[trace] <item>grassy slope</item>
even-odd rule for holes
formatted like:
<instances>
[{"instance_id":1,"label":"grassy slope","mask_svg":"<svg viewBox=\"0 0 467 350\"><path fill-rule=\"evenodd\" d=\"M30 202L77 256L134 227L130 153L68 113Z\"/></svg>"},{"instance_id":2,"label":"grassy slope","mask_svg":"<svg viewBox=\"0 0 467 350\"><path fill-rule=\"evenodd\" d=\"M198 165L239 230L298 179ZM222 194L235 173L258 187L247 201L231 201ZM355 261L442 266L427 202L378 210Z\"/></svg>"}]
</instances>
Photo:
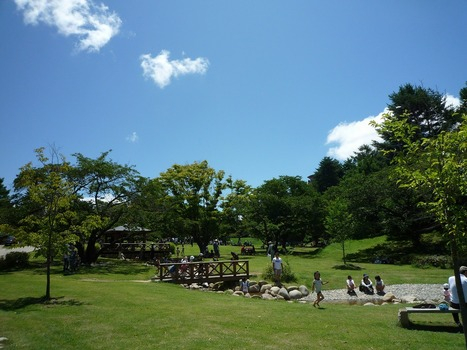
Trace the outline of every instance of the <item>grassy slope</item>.
<instances>
[{"instance_id":1,"label":"grassy slope","mask_svg":"<svg viewBox=\"0 0 467 350\"><path fill-rule=\"evenodd\" d=\"M326 349L370 348L387 349L418 349L463 348L463 335L450 333L454 331L451 315L425 315L417 320L420 331L402 329L397 326L397 305L366 307L323 303L323 309L315 309L309 304L256 300L219 294L190 291L171 284L134 282L137 280L148 280L154 270L140 264L122 264L118 263L83 271L73 276L61 276L58 266L52 277L52 295L56 297L56 303L48 305L38 304L38 298L45 293L45 276L42 269L33 269L0 275L2 286L0 292L0 335L10 339L7 348L18 349L202 349L275 349L279 348ZM340 263L340 248L331 246L316 254L287 257L293 269L309 286L311 273L316 269L323 271L323 278L330 281L331 288L340 288L348 271L336 270L332 267ZM388 283L412 282L417 283L442 283L450 271L432 269L420 270L407 266L361 264L369 274L381 273ZM260 271L269 262L266 256L251 258L252 269ZM375 244L379 242L361 241L358 246Z\"/></svg>"}]
</instances>

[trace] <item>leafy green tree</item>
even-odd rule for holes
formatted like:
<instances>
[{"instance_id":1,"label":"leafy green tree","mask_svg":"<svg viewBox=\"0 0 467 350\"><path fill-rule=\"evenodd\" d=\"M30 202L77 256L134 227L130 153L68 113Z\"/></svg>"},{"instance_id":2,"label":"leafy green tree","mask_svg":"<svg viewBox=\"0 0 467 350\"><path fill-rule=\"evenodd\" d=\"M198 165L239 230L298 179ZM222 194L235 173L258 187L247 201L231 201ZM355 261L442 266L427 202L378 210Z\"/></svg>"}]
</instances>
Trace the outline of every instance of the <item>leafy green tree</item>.
<instances>
[{"instance_id":1,"label":"leafy green tree","mask_svg":"<svg viewBox=\"0 0 467 350\"><path fill-rule=\"evenodd\" d=\"M341 245L342 251L342 255L344 266L346 263L346 257L345 246L346 242L352 237L352 229L353 223L352 214L348 210L348 203L340 197L334 200L327 203L326 208L326 212L325 225L327 232L333 241L337 242Z\"/></svg>"},{"instance_id":2,"label":"leafy green tree","mask_svg":"<svg viewBox=\"0 0 467 350\"><path fill-rule=\"evenodd\" d=\"M222 194L227 185L224 179L224 171L216 171L208 165L208 161L202 161L187 165L174 165L169 169L154 180L159 183L165 193L165 197L158 203L164 208L165 222L166 227L177 236L191 237L198 246L202 253L210 241L218 237L220 224L220 214L219 210L222 198Z\"/></svg>"},{"instance_id":3,"label":"leafy green tree","mask_svg":"<svg viewBox=\"0 0 467 350\"><path fill-rule=\"evenodd\" d=\"M319 193L323 193L329 188L337 185L344 174L343 168L341 163L335 159L328 157L324 157L319 164L317 169L314 174L310 176L311 183L316 189Z\"/></svg>"},{"instance_id":4,"label":"leafy green tree","mask_svg":"<svg viewBox=\"0 0 467 350\"><path fill-rule=\"evenodd\" d=\"M420 134L419 126L408 123L406 119L396 120L387 118L379 127L381 131L391 133L397 141L405 145L403 152L398 152L395 156L396 172L400 186L423 191L432 195L419 202L420 206L425 208L435 216L450 244L451 252L459 295L463 324L467 323L467 310L464 298L459 272L460 261L464 257L458 249L466 242L467 222L467 213L466 208L467 194L467 117L464 115L461 123L455 131L442 131L435 137L418 139L415 135ZM467 347L467 332L464 332L465 339Z\"/></svg>"},{"instance_id":5,"label":"leafy green tree","mask_svg":"<svg viewBox=\"0 0 467 350\"><path fill-rule=\"evenodd\" d=\"M127 225L131 227L133 223L130 213L130 205L137 196L141 179L138 172L131 166L118 164L107 157L111 151L106 151L94 160L79 153L73 155L76 159L76 164L68 171L69 181L74 185L74 191L81 199L75 203L75 209L79 214L75 227L78 237L77 247L82 262L88 264L95 262L106 247L97 244L103 241L106 231L118 225Z\"/></svg>"},{"instance_id":6,"label":"leafy green tree","mask_svg":"<svg viewBox=\"0 0 467 350\"><path fill-rule=\"evenodd\" d=\"M246 217L250 230L254 236L266 242L270 240L281 244L285 247L287 242L297 243L309 238L319 236L322 232L322 212L318 193L308 184L298 177L284 176L267 181L262 185L254 190L251 199L248 213Z\"/></svg>"},{"instance_id":7,"label":"leafy green tree","mask_svg":"<svg viewBox=\"0 0 467 350\"><path fill-rule=\"evenodd\" d=\"M11 219L12 215L11 214L13 209L13 205L12 205L10 196L10 192L4 185L4 179L0 177L0 233L2 233L2 227L4 230L7 226L7 225L11 223Z\"/></svg>"},{"instance_id":8,"label":"leafy green tree","mask_svg":"<svg viewBox=\"0 0 467 350\"><path fill-rule=\"evenodd\" d=\"M53 148L51 160L44 155L44 148L38 148L36 152L37 159L42 166L36 169L31 162L22 167L18 176L15 181L15 187L23 192L32 205L28 208L35 208L21 220L17 233L24 244L34 246L38 254L46 258L46 290L45 299L49 301L51 284L50 277L50 269L54 257L64 251L65 244L73 241L77 238L70 229L70 224L76 215L72 208L72 204L76 198L72 183L68 181L67 174L71 165Z\"/></svg>"},{"instance_id":9,"label":"leafy green tree","mask_svg":"<svg viewBox=\"0 0 467 350\"><path fill-rule=\"evenodd\" d=\"M221 208L221 216L220 237L226 240L230 236L241 238L247 234L247 221L245 218L251 198L252 191L253 189L243 180L234 180L229 176L226 181L226 193L223 197Z\"/></svg>"},{"instance_id":10,"label":"leafy green tree","mask_svg":"<svg viewBox=\"0 0 467 350\"><path fill-rule=\"evenodd\" d=\"M409 124L416 127L416 131L410 136L414 139L408 141L416 141L425 138L429 138L436 137L440 132L450 130L458 124L459 120L459 115L455 113L452 107L446 105L446 96L437 91L419 86L414 86L410 84L406 84L401 86L397 92L392 93L389 97L391 101L388 105L389 112L386 116L387 121L395 121L404 120ZM393 131L384 129L380 134L384 141L378 144L379 148L385 150L392 149L401 150L404 145L400 143L400 139L397 143Z\"/></svg>"}]
</instances>

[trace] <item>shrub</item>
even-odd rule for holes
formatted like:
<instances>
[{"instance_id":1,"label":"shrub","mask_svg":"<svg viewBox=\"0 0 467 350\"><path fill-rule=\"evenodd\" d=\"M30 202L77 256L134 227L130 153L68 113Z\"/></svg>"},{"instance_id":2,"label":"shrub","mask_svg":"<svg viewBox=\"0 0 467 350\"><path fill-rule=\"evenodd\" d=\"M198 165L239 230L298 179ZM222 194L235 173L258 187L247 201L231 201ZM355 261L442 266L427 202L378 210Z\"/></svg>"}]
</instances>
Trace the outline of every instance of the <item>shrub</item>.
<instances>
[{"instance_id":1,"label":"shrub","mask_svg":"<svg viewBox=\"0 0 467 350\"><path fill-rule=\"evenodd\" d=\"M25 252L10 252L4 257L0 257L0 270L18 269L27 267L29 264L29 253Z\"/></svg>"},{"instance_id":2,"label":"shrub","mask_svg":"<svg viewBox=\"0 0 467 350\"><path fill-rule=\"evenodd\" d=\"M443 269L451 267L452 265L450 257L446 256L434 255L429 255L427 256L422 256L416 257L412 260L412 264L416 267L421 268L434 267L443 268Z\"/></svg>"},{"instance_id":3,"label":"shrub","mask_svg":"<svg viewBox=\"0 0 467 350\"><path fill-rule=\"evenodd\" d=\"M291 267L287 261L283 261L283 268L281 278L281 282L286 282L286 283L298 281L295 275L291 270ZM271 262L270 264L268 264L263 272L263 276L265 279L273 281L274 279L274 274Z\"/></svg>"}]
</instances>

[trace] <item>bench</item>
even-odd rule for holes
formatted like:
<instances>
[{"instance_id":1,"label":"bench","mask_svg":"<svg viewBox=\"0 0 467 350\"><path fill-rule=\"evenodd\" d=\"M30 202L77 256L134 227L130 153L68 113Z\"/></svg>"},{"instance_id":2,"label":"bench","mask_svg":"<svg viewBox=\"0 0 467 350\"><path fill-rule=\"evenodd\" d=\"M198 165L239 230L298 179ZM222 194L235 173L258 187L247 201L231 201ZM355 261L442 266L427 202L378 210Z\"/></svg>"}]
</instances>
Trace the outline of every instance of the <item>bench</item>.
<instances>
[{"instance_id":1,"label":"bench","mask_svg":"<svg viewBox=\"0 0 467 350\"><path fill-rule=\"evenodd\" d=\"M428 313L433 314L447 314L460 313L460 309L455 309L450 307L448 310L441 310L438 308L421 308L407 307L405 308L399 309L398 316L399 322L402 327L406 328L410 327L411 323L409 319L409 314L413 313L428 314Z\"/></svg>"}]
</instances>

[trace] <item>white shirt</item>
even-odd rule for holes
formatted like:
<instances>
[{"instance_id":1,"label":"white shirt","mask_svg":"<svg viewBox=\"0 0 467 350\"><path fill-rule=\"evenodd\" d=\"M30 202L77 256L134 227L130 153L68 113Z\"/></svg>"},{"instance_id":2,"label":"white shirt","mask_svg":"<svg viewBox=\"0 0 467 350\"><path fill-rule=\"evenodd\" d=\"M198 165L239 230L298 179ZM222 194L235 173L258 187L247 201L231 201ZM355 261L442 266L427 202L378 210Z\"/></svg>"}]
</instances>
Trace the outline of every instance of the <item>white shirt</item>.
<instances>
[{"instance_id":1,"label":"white shirt","mask_svg":"<svg viewBox=\"0 0 467 350\"><path fill-rule=\"evenodd\" d=\"M275 270L279 270L282 269L282 259L279 257L275 257L272 259L273 265Z\"/></svg>"},{"instance_id":2,"label":"white shirt","mask_svg":"<svg viewBox=\"0 0 467 350\"><path fill-rule=\"evenodd\" d=\"M459 304L459 300L456 283L455 282L455 276L451 276L448 281L449 285L450 285L451 295L451 302L457 304ZM467 278L464 274L460 274L462 288L463 288L464 295L464 299L467 303Z\"/></svg>"}]
</instances>

